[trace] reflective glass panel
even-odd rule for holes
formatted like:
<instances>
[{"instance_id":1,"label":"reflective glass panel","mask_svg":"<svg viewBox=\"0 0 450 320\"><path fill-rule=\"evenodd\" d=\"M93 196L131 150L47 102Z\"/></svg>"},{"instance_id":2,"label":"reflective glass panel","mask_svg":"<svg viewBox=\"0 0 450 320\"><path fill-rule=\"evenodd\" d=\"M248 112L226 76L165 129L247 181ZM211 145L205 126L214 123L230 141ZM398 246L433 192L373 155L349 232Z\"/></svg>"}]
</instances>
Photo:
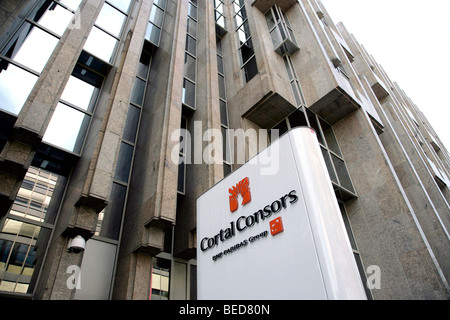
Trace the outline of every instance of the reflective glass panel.
<instances>
[{"instance_id":1,"label":"reflective glass panel","mask_svg":"<svg viewBox=\"0 0 450 320\"><path fill-rule=\"evenodd\" d=\"M140 111L140 109L132 105L130 105L125 125L124 129L123 138L124 139L126 140L134 143L136 139L137 129L139 121Z\"/></svg>"},{"instance_id":2,"label":"reflective glass panel","mask_svg":"<svg viewBox=\"0 0 450 320\"><path fill-rule=\"evenodd\" d=\"M59 2L65 5L71 9L75 11L79 6L82 0L59 0Z\"/></svg>"},{"instance_id":3,"label":"reflective glass panel","mask_svg":"<svg viewBox=\"0 0 450 320\"><path fill-rule=\"evenodd\" d=\"M246 82L250 81L258 72L255 56L251 60L249 60L247 64L243 67L244 73L245 78Z\"/></svg>"},{"instance_id":4,"label":"reflective glass panel","mask_svg":"<svg viewBox=\"0 0 450 320\"><path fill-rule=\"evenodd\" d=\"M29 94L33 88L38 78L38 77L28 72L9 63L7 63L5 69L0 69L0 108L1 108L16 115L19 113ZM6 62L4 59L1 63Z\"/></svg>"},{"instance_id":5,"label":"reflective glass panel","mask_svg":"<svg viewBox=\"0 0 450 320\"><path fill-rule=\"evenodd\" d=\"M42 30L36 27L31 26L29 23L24 23L13 39L13 43L7 45L6 49L10 48L8 52L1 52L16 61L38 72L42 71L58 42L57 38Z\"/></svg>"},{"instance_id":6,"label":"reflective glass panel","mask_svg":"<svg viewBox=\"0 0 450 320\"><path fill-rule=\"evenodd\" d=\"M182 102L185 104L195 108L195 84L185 79L184 78L182 97Z\"/></svg>"},{"instance_id":7,"label":"reflective glass panel","mask_svg":"<svg viewBox=\"0 0 450 320\"><path fill-rule=\"evenodd\" d=\"M135 78L135 80L134 84L131 98L131 102L136 104L138 105L142 105L143 103L144 96L145 92L146 82L138 78Z\"/></svg>"},{"instance_id":8,"label":"reflective glass panel","mask_svg":"<svg viewBox=\"0 0 450 320\"><path fill-rule=\"evenodd\" d=\"M41 259L44 255L42 251L45 247L49 237L51 230L43 228L27 223L11 219L6 219L5 223L1 231L0 236L0 291L4 291L26 293L32 292L33 286L31 283L34 270L37 270Z\"/></svg>"},{"instance_id":9,"label":"reflective glass panel","mask_svg":"<svg viewBox=\"0 0 450 320\"><path fill-rule=\"evenodd\" d=\"M340 185L350 191L354 192L354 190L351 182L350 177L346 168L344 161L336 157L335 155L331 154L332 159L340 182Z\"/></svg>"},{"instance_id":10,"label":"reflective glass panel","mask_svg":"<svg viewBox=\"0 0 450 320\"><path fill-rule=\"evenodd\" d=\"M333 166L332 166L328 151L325 148L321 147L322 154L325 162L326 164L327 170L329 174L330 178L333 182L338 183L335 172L334 171Z\"/></svg>"},{"instance_id":11,"label":"reflective glass panel","mask_svg":"<svg viewBox=\"0 0 450 320\"><path fill-rule=\"evenodd\" d=\"M188 54L185 54L185 60L184 71L184 75L188 78L195 81L196 77L196 62L195 58L194 58Z\"/></svg>"},{"instance_id":12,"label":"reflective glass panel","mask_svg":"<svg viewBox=\"0 0 450 320\"><path fill-rule=\"evenodd\" d=\"M197 22L188 17L187 24L187 32L194 37L198 36L197 35Z\"/></svg>"},{"instance_id":13,"label":"reflective glass panel","mask_svg":"<svg viewBox=\"0 0 450 320\"><path fill-rule=\"evenodd\" d=\"M151 9L150 20L151 22L160 27L162 27L163 20L164 16L164 11L157 7L158 6L153 6L152 11Z\"/></svg>"},{"instance_id":14,"label":"reflective glass panel","mask_svg":"<svg viewBox=\"0 0 450 320\"><path fill-rule=\"evenodd\" d=\"M338 144L335 137L334 133L330 125L321 119L319 119L322 129L323 132L329 149L339 155L341 155Z\"/></svg>"},{"instance_id":15,"label":"reflective glass panel","mask_svg":"<svg viewBox=\"0 0 450 320\"><path fill-rule=\"evenodd\" d=\"M224 77L221 75L218 76L219 94L219 98L220 98L224 100L226 99L225 82Z\"/></svg>"},{"instance_id":16,"label":"reflective glass panel","mask_svg":"<svg viewBox=\"0 0 450 320\"><path fill-rule=\"evenodd\" d=\"M187 34L186 41L186 51L190 53L191 55L196 56L196 40L190 36L188 35Z\"/></svg>"},{"instance_id":17,"label":"reflective glass panel","mask_svg":"<svg viewBox=\"0 0 450 320\"><path fill-rule=\"evenodd\" d=\"M107 1L116 7L124 12L128 12L128 9L130 5L131 1L132 0L109 0Z\"/></svg>"},{"instance_id":18,"label":"reflective glass panel","mask_svg":"<svg viewBox=\"0 0 450 320\"><path fill-rule=\"evenodd\" d=\"M197 20L197 8L190 3L189 2L188 11L188 15L196 20Z\"/></svg>"},{"instance_id":19,"label":"reflective glass panel","mask_svg":"<svg viewBox=\"0 0 450 320\"><path fill-rule=\"evenodd\" d=\"M61 98L62 99L76 106L85 110L91 110L93 107L91 103L92 98L94 93L95 87L91 85L86 82L79 79L77 77L71 76L68 81L65 88Z\"/></svg>"},{"instance_id":20,"label":"reflective glass panel","mask_svg":"<svg viewBox=\"0 0 450 320\"><path fill-rule=\"evenodd\" d=\"M99 231L100 236L117 240L119 236L125 199L126 195L126 187L116 183L113 183L110 198L110 202L106 208L105 207L103 218L101 222L100 233Z\"/></svg>"},{"instance_id":21,"label":"reflective glass panel","mask_svg":"<svg viewBox=\"0 0 450 320\"><path fill-rule=\"evenodd\" d=\"M163 9L167 8L166 7L166 4L167 0L154 0L154 4L155 4L162 8Z\"/></svg>"},{"instance_id":22,"label":"reflective glass panel","mask_svg":"<svg viewBox=\"0 0 450 320\"><path fill-rule=\"evenodd\" d=\"M43 141L47 142L56 146L76 153L80 152L82 143L91 117L83 113L61 103L59 103L55 110L43 139Z\"/></svg>"},{"instance_id":23,"label":"reflective glass panel","mask_svg":"<svg viewBox=\"0 0 450 320\"><path fill-rule=\"evenodd\" d=\"M225 101L220 100L220 111L221 123L226 126L228 126L227 106Z\"/></svg>"},{"instance_id":24,"label":"reflective glass panel","mask_svg":"<svg viewBox=\"0 0 450 320\"><path fill-rule=\"evenodd\" d=\"M73 16L71 12L58 5L53 2L46 1L43 5L35 9L30 16L33 21L37 22L44 27L52 31L61 36L64 32L69 24Z\"/></svg>"},{"instance_id":25,"label":"reflective glass panel","mask_svg":"<svg viewBox=\"0 0 450 320\"><path fill-rule=\"evenodd\" d=\"M123 24L125 20L126 16L122 13L106 3L105 3L96 21L96 25L106 30L115 36L119 38L122 28Z\"/></svg>"},{"instance_id":26,"label":"reflective glass panel","mask_svg":"<svg viewBox=\"0 0 450 320\"><path fill-rule=\"evenodd\" d=\"M180 163L178 169L178 176L177 187L177 191L184 193L185 177L185 156L180 155Z\"/></svg>"},{"instance_id":27,"label":"reflective glass panel","mask_svg":"<svg viewBox=\"0 0 450 320\"><path fill-rule=\"evenodd\" d=\"M132 162L132 158L134 147L126 143L122 142L121 145L115 173L115 178L119 180L124 182L128 182L129 175L131 167Z\"/></svg>"},{"instance_id":28,"label":"reflective glass panel","mask_svg":"<svg viewBox=\"0 0 450 320\"><path fill-rule=\"evenodd\" d=\"M117 41L116 39L106 33L95 27L91 31L91 32L85 44L84 49L104 61L109 62L111 58L115 48Z\"/></svg>"},{"instance_id":29,"label":"reflective glass panel","mask_svg":"<svg viewBox=\"0 0 450 320\"><path fill-rule=\"evenodd\" d=\"M149 23L147 28L145 38L152 43L157 46L159 46L160 35L161 33L161 29L151 23Z\"/></svg>"}]
</instances>

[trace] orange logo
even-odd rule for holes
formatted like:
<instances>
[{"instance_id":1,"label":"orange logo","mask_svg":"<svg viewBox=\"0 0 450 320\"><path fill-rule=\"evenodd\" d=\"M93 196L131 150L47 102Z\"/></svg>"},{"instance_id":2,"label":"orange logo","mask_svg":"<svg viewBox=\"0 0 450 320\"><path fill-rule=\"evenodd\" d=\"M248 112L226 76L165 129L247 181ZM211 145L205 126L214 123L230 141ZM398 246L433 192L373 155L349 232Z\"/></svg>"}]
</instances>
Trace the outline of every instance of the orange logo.
<instances>
[{"instance_id":1,"label":"orange logo","mask_svg":"<svg viewBox=\"0 0 450 320\"><path fill-rule=\"evenodd\" d=\"M270 226L271 235L273 236L279 233L284 231L283 225L281 217L279 217L269 222Z\"/></svg>"},{"instance_id":2,"label":"orange logo","mask_svg":"<svg viewBox=\"0 0 450 320\"><path fill-rule=\"evenodd\" d=\"M239 206L238 197L239 193L241 195L243 199L241 204L244 205L250 202L251 200L251 195L249 187L249 179L250 178L246 177L244 179L231 188L229 190L230 195L229 196L230 210L231 212L235 212L238 208Z\"/></svg>"}]
</instances>

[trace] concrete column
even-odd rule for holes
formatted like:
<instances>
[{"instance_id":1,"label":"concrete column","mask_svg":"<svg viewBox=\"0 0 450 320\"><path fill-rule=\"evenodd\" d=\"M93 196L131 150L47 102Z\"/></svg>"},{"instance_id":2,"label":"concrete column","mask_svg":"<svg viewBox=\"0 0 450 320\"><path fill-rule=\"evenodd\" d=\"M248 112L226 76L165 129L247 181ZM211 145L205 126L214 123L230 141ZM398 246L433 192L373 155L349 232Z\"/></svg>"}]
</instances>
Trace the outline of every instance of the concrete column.
<instances>
[{"instance_id":1,"label":"concrete column","mask_svg":"<svg viewBox=\"0 0 450 320\"><path fill-rule=\"evenodd\" d=\"M365 269L371 265L378 265L381 270L381 289L371 290L375 299L412 299L417 298L446 299L445 287L436 267L434 254L430 247L421 227L417 222L416 214L383 147L377 137L368 117L363 110L359 110L333 126L355 188L358 198L350 201L345 204L353 231L361 256Z\"/></svg>"}]
</instances>

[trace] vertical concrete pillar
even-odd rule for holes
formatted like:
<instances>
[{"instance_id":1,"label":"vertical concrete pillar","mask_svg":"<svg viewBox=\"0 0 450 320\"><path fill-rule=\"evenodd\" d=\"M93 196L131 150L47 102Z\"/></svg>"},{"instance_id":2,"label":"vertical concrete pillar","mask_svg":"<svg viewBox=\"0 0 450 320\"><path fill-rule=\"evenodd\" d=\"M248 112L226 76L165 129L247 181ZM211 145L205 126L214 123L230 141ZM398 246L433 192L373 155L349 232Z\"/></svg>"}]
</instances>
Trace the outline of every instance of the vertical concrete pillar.
<instances>
[{"instance_id":1,"label":"vertical concrete pillar","mask_svg":"<svg viewBox=\"0 0 450 320\"><path fill-rule=\"evenodd\" d=\"M375 299L412 299L416 297L429 297L435 299L445 299L445 288L435 263L435 257L417 219L416 214L381 143L380 143L367 115L361 109L333 126L355 188L358 198L350 201L345 204L352 227L365 269L372 264L380 267L382 281L380 289L371 291Z\"/></svg>"}]
</instances>

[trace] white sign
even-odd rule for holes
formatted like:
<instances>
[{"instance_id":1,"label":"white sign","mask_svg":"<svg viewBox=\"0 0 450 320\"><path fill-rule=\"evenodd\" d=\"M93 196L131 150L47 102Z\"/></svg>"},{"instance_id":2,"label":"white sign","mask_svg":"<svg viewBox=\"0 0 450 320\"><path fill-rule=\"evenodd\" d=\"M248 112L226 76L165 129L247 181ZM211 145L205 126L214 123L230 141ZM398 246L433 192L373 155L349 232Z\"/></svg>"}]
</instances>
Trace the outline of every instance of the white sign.
<instances>
[{"instance_id":1,"label":"white sign","mask_svg":"<svg viewBox=\"0 0 450 320\"><path fill-rule=\"evenodd\" d=\"M285 135L255 157L278 157L279 164L277 173L272 175L261 174L257 159L253 159L215 185L197 200L197 233L198 299L262 299L266 300L285 299L366 299L366 297L341 215L315 133L311 128L296 128ZM270 153L275 146L280 152Z\"/></svg>"}]
</instances>

